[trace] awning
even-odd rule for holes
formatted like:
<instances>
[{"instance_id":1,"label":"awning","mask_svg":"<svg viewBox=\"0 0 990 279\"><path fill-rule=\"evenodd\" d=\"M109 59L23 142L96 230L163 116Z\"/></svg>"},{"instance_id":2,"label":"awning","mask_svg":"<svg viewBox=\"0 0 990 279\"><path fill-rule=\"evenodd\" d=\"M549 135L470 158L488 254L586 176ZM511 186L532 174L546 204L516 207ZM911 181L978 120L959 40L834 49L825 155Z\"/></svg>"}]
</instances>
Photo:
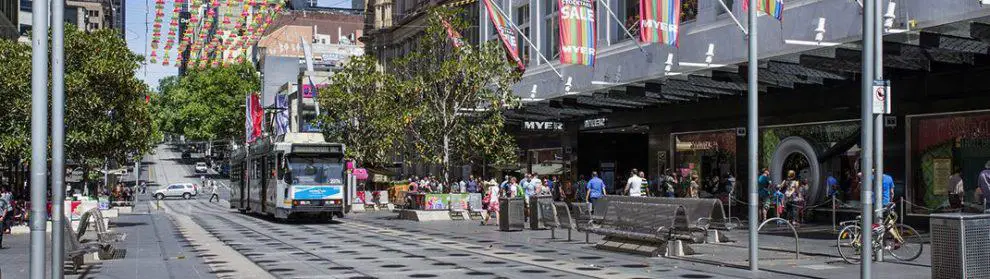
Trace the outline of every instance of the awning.
<instances>
[{"instance_id":1,"label":"awning","mask_svg":"<svg viewBox=\"0 0 990 279\"><path fill-rule=\"evenodd\" d=\"M550 175L560 175L564 173L564 168L563 164L535 164L531 166L532 170L532 173L543 176ZM526 168L522 168L516 171L522 173L531 173Z\"/></svg>"}]
</instances>

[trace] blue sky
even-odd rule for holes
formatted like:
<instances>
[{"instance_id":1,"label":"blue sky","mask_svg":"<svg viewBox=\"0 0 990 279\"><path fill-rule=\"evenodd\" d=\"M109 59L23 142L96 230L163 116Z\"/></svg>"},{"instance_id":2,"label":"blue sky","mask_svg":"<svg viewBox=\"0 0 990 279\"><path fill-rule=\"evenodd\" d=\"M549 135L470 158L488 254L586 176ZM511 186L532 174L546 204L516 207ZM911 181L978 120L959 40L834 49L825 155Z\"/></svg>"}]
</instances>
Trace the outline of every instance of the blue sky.
<instances>
[{"instance_id":1,"label":"blue sky","mask_svg":"<svg viewBox=\"0 0 990 279\"><path fill-rule=\"evenodd\" d=\"M125 37L129 48L136 53L143 55L147 58L150 53L150 48L146 53L146 47L150 47L149 43L152 32L152 26L154 18L154 0L123 0L127 2L126 13L126 33ZM158 81L162 78L169 76L176 75L178 71L177 67L169 66L165 66L158 64L149 64L146 68L142 67L138 69L137 74L138 78L142 79L154 89L157 89ZM166 0L164 10L165 14L163 18L161 36L161 41L157 55L160 59L162 55L161 51L167 35L170 18L174 0ZM318 0L320 6L351 7L351 0ZM174 59L175 46L173 48L171 57Z\"/></svg>"}]
</instances>

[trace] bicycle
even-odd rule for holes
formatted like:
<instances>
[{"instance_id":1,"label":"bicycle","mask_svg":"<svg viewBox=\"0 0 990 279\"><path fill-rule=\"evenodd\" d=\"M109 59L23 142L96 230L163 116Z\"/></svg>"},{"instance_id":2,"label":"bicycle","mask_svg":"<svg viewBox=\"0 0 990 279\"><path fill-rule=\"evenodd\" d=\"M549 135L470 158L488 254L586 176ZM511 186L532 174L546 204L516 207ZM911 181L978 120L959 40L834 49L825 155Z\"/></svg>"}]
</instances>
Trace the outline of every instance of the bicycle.
<instances>
[{"instance_id":1,"label":"bicycle","mask_svg":"<svg viewBox=\"0 0 990 279\"><path fill-rule=\"evenodd\" d=\"M881 215L884 219L884 225L872 224L872 251L885 251L897 259L904 261L911 261L917 258L922 254L923 246L923 239L915 229L907 225L896 223L897 215L893 209L896 204L892 203L883 208ZM837 250L845 262L852 264L859 263L862 259L862 250L864 246L862 242L862 216L858 216L856 220L840 222L841 229L837 239Z\"/></svg>"}]
</instances>

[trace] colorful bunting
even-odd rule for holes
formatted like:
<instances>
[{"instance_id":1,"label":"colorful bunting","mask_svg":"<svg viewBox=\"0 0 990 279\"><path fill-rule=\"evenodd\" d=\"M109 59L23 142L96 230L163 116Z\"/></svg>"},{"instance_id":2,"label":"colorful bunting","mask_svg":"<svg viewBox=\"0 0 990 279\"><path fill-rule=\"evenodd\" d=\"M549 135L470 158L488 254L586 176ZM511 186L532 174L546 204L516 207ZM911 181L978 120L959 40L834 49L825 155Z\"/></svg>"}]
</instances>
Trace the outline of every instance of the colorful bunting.
<instances>
[{"instance_id":1,"label":"colorful bunting","mask_svg":"<svg viewBox=\"0 0 990 279\"><path fill-rule=\"evenodd\" d=\"M782 14L784 7L783 0L757 0L758 6L758 11L762 11L768 15L773 17L779 21L783 20L782 19ZM744 0L742 5L744 11L748 11L749 7L749 0Z\"/></svg>"}]
</instances>

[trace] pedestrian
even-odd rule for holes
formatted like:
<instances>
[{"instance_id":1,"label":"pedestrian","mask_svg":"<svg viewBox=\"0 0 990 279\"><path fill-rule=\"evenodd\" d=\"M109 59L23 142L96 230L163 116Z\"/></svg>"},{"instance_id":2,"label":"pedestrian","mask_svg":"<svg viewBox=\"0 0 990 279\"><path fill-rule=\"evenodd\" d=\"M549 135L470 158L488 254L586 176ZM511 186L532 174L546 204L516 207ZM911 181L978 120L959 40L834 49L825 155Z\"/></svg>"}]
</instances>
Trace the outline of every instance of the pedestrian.
<instances>
[{"instance_id":1,"label":"pedestrian","mask_svg":"<svg viewBox=\"0 0 990 279\"><path fill-rule=\"evenodd\" d=\"M661 191L663 192L663 196L670 198L675 197L676 190L675 189L675 184L677 183L673 175L673 171L667 168L661 178L659 178L660 182L658 187L662 187Z\"/></svg>"},{"instance_id":2,"label":"pedestrian","mask_svg":"<svg viewBox=\"0 0 990 279\"><path fill-rule=\"evenodd\" d=\"M487 192L483 202L488 205L487 206L488 213L485 217L484 221L482 221L481 225L484 226L488 224L493 215L495 216L496 224L498 224L498 214L500 206L500 202L499 200L500 194L500 190L501 186L498 185L494 179L486 183L487 187Z\"/></svg>"},{"instance_id":3,"label":"pedestrian","mask_svg":"<svg viewBox=\"0 0 990 279\"><path fill-rule=\"evenodd\" d=\"M560 186L556 182L556 176L553 176L546 179L545 183L549 192L552 197L553 201L559 201L560 197L560 193L559 189L556 189Z\"/></svg>"},{"instance_id":4,"label":"pedestrian","mask_svg":"<svg viewBox=\"0 0 990 279\"><path fill-rule=\"evenodd\" d=\"M894 180L889 174L882 174L882 206L886 206L893 202L894 192L895 185Z\"/></svg>"},{"instance_id":5,"label":"pedestrian","mask_svg":"<svg viewBox=\"0 0 990 279\"><path fill-rule=\"evenodd\" d=\"M3 236L6 232L8 228L12 214L13 208L11 204L11 200L7 198L0 198L0 249L4 248L3 247ZM9 195L5 188L3 191L5 197Z\"/></svg>"},{"instance_id":6,"label":"pedestrian","mask_svg":"<svg viewBox=\"0 0 990 279\"><path fill-rule=\"evenodd\" d=\"M987 161L984 166L984 170L980 172L977 181L979 188L983 194L983 198L985 209L990 209L990 194L990 161Z\"/></svg>"},{"instance_id":7,"label":"pedestrian","mask_svg":"<svg viewBox=\"0 0 990 279\"><path fill-rule=\"evenodd\" d=\"M479 183L477 179L472 175L471 176L470 174L469 179L467 182L466 191L469 193L479 193Z\"/></svg>"},{"instance_id":8,"label":"pedestrian","mask_svg":"<svg viewBox=\"0 0 990 279\"><path fill-rule=\"evenodd\" d=\"M588 203L589 211L594 212L594 203L599 199L608 195L604 190L606 186L601 178L600 179L597 172L592 172L592 179L588 182L586 187L587 191L585 199Z\"/></svg>"},{"instance_id":9,"label":"pedestrian","mask_svg":"<svg viewBox=\"0 0 990 279\"><path fill-rule=\"evenodd\" d=\"M768 168L764 168L760 176L758 177L757 182L759 194L759 198L761 206L760 216L760 220L766 220L768 216L767 215L770 208L773 203L772 200L772 195L775 191L771 187L772 184L769 176L770 173Z\"/></svg>"},{"instance_id":10,"label":"pedestrian","mask_svg":"<svg viewBox=\"0 0 990 279\"><path fill-rule=\"evenodd\" d=\"M219 202L220 200L218 193L218 188L215 181L214 180L210 180L209 182L212 194L209 200L209 202L213 202L214 198Z\"/></svg>"},{"instance_id":11,"label":"pedestrian","mask_svg":"<svg viewBox=\"0 0 990 279\"><path fill-rule=\"evenodd\" d=\"M588 182L583 174L580 175L578 180L574 186L574 194L576 202L587 203L587 186Z\"/></svg>"},{"instance_id":12,"label":"pedestrian","mask_svg":"<svg viewBox=\"0 0 990 279\"><path fill-rule=\"evenodd\" d=\"M457 188L457 193L466 193L467 191L467 182L464 180L462 179L456 184ZM452 192L453 190L455 188L452 188Z\"/></svg>"},{"instance_id":13,"label":"pedestrian","mask_svg":"<svg viewBox=\"0 0 990 279\"><path fill-rule=\"evenodd\" d=\"M699 177L696 175L692 175L691 178L689 185L689 197L694 198L699 198L700 186L699 181Z\"/></svg>"},{"instance_id":14,"label":"pedestrian","mask_svg":"<svg viewBox=\"0 0 990 279\"><path fill-rule=\"evenodd\" d=\"M726 172L725 185L725 192L730 195L731 198L734 193L734 191L736 183L736 179L731 172Z\"/></svg>"},{"instance_id":15,"label":"pedestrian","mask_svg":"<svg viewBox=\"0 0 990 279\"><path fill-rule=\"evenodd\" d=\"M638 174L635 169L631 173L629 178L628 178L625 186L624 193L630 196L637 197L642 196L642 184L643 180Z\"/></svg>"},{"instance_id":16,"label":"pedestrian","mask_svg":"<svg viewBox=\"0 0 990 279\"><path fill-rule=\"evenodd\" d=\"M500 192L499 190L500 195L504 197L508 197L508 193L510 193L510 189L511 185L510 176L506 175L503 181L500 185L499 183Z\"/></svg>"},{"instance_id":17,"label":"pedestrian","mask_svg":"<svg viewBox=\"0 0 990 279\"><path fill-rule=\"evenodd\" d=\"M962 179L960 167L956 166L955 165L953 173L948 179L947 189L948 189L950 208L961 208L964 197L965 191L963 179Z\"/></svg>"}]
</instances>

